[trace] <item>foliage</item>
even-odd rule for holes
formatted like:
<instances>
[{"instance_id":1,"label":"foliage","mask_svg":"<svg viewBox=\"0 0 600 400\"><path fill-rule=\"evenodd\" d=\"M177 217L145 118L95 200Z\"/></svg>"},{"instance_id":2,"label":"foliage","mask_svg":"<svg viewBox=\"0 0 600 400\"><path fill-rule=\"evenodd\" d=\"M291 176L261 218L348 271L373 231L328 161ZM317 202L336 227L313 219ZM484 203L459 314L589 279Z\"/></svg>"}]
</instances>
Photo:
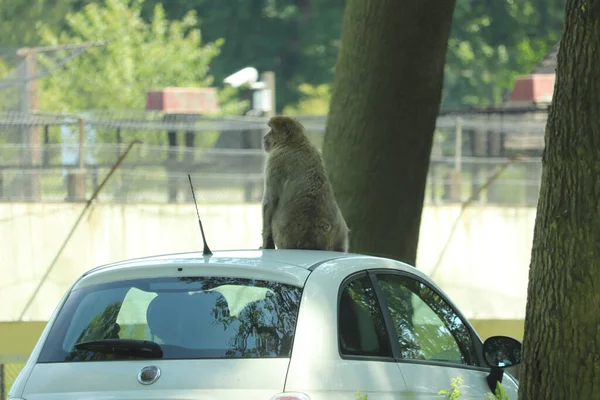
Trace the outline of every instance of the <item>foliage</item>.
<instances>
[{"instance_id":1,"label":"foliage","mask_svg":"<svg viewBox=\"0 0 600 400\"><path fill-rule=\"evenodd\" d=\"M25 1L5 0L0 0L0 47L19 47L35 45L40 41L36 31L35 26L40 22L53 27L61 27L64 16L77 0L29 0Z\"/></svg>"},{"instance_id":2,"label":"foliage","mask_svg":"<svg viewBox=\"0 0 600 400\"><path fill-rule=\"evenodd\" d=\"M164 3L167 14L170 18L179 18L186 10L195 9L200 17L203 31L209 40L215 40L222 37L226 39L221 54L212 65L212 71L218 83L228 75L246 66L252 66L261 71L271 70L275 72L277 81L276 90L277 109L282 110L285 105L293 105L303 98L298 88L300 84L318 85L331 82L333 75L333 68L337 54L344 0L321 0L317 2L308 0L257 0L253 1L241 0L171 0Z\"/></svg>"},{"instance_id":3,"label":"foliage","mask_svg":"<svg viewBox=\"0 0 600 400\"><path fill-rule=\"evenodd\" d=\"M15 99L15 94L18 93L18 87L14 86L10 86L2 87L1 82L2 78L8 76L11 71L9 64L0 58L0 92L3 96L0 96L0 110L8 109L12 108L17 105L17 101ZM6 138L0 138L0 143L2 143ZM11 96L6 94L13 94Z\"/></svg>"},{"instance_id":4,"label":"foliage","mask_svg":"<svg viewBox=\"0 0 600 400\"><path fill-rule=\"evenodd\" d=\"M290 115L327 115L329 110L330 94L330 85L326 84L316 85L316 86L304 83L299 85L298 90L303 97L298 103L297 105L288 105L283 110L283 114Z\"/></svg>"},{"instance_id":5,"label":"foliage","mask_svg":"<svg viewBox=\"0 0 600 400\"><path fill-rule=\"evenodd\" d=\"M442 389L436 394L440 395L444 395L444 400L455 400L461 397L460 389L463 385L463 380L461 376L457 376L451 380L450 389ZM486 397L490 400L509 400L508 394L506 392L502 384L498 381L495 393L494 395L490 392L486 393ZM359 391L355 393L355 400L368 400L368 396Z\"/></svg>"},{"instance_id":6,"label":"foliage","mask_svg":"<svg viewBox=\"0 0 600 400\"><path fill-rule=\"evenodd\" d=\"M195 28L201 27L203 36L209 43L217 44L219 56L210 60L210 72L216 78L212 84L221 87L224 77L250 64L260 71L272 70L276 73L277 109L312 113L325 113L328 95L324 89L333 79L333 68L339 47L339 39L345 0L257 0L250 2L246 0L168 0L146 0L131 7L140 8L140 18L150 25L155 18L156 5L161 5L166 21L187 20L191 10L197 15L193 24ZM544 58L560 37L565 0L504 0L490 1L466 0L457 2L448 48L442 108L453 108L500 103L509 92L517 75L528 73ZM22 1L0 0L0 47L42 44L46 42L33 27L39 22L54 32L72 31L67 11L79 13L98 2L87 0L53 0L51 8L48 0L30 0L25 7ZM128 28L126 24L113 31L115 36ZM158 64L169 63L165 56ZM147 62L148 68L154 68L155 63Z\"/></svg>"},{"instance_id":7,"label":"foliage","mask_svg":"<svg viewBox=\"0 0 600 400\"><path fill-rule=\"evenodd\" d=\"M241 115L245 110L249 108L250 104L249 100L239 100L238 95L238 89L233 87L229 85L227 85L217 91L219 104L219 110L215 115Z\"/></svg>"},{"instance_id":8,"label":"foliage","mask_svg":"<svg viewBox=\"0 0 600 400\"><path fill-rule=\"evenodd\" d=\"M502 382L498 382L496 387L495 394L493 394L490 392L486 393L487 398L490 400L510 400L506 391L501 383Z\"/></svg>"},{"instance_id":9,"label":"foliage","mask_svg":"<svg viewBox=\"0 0 600 400\"><path fill-rule=\"evenodd\" d=\"M462 377L458 376L451 380L450 390L444 389L439 391L437 395L445 395L444 400L455 400L461 397L460 389L463 385L463 381ZM486 397L490 400L510 400L502 384L498 381L495 393L494 395L490 392L486 393Z\"/></svg>"},{"instance_id":10,"label":"foliage","mask_svg":"<svg viewBox=\"0 0 600 400\"><path fill-rule=\"evenodd\" d=\"M184 86L207 87L212 85L214 79L209 73L209 65L219 53L223 40L204 43L197 25L197 18L194 11L187 12L180 20L167 20L162 4L155 4L149 23L140 16L144 0L105 0L103 4L93 3L86 5L82 10L66 15L67 29L58 33L48 25L40 26L40 36L43 44L52 45L98 41L105 41L105 46L90 48L82 55L72 60L63 68L41 79L40 108L54 111L119 109L124 110L140 110L145 107L146 91L153 88L171 86ZM238 113L245 104L234 99L236 91L231 88L225 88L219 94L222 109L220 113ZM52 68L56 55L48 56L40 53L39 60L41 65ZM198 136L213 143L217 134ZM102 141L109 132L98 132ZM70 56L66 49L60 56ZM161 136L161 142L167 140Z\"/></svg>"},{"instance_id":11,"label":"foliage","mask_svg":"<svg viewBox=\"0 0 600 400\"><path fill-rule=\"evenodd\" d=\"M446 66L443 107L454 108L468 106L500 104L511 90L516 76L531 72L540 61L545 57L560 38L561 26L565 0L499 0L490 2L474 1L458 1L455 8Z\"/></svg>"},{"instance_id":12,"label":"foliage","mask_svg":"<svg viewBox=\"0 0 600 400\"><path fill-rule=\"evenodd\" d=\"M87 50L85 56L73 60L63 69L42 80L42 103L44 108L60 110L75 109L142 109L145 104L145 91L153 87L174 85L185 86L189 85L208 86L212 84L212 78L208 74L209 63L218 53L220 41L202 45L200 31L194 28L196 21L195 13L190 12L180 21L167 21L161 4L155 5L152 23L146 23L139 15L142 1L116 0L105 0L104 5L89 4L80 12L68 14L66 18L69 29L57 34L48 26L41 26L40 31L43 44L52 45L93 41L107 41L105 46ZM40 57L41 64L50 65L49 57Z\"/></svg>"},{"instance_id":13,"label":"foliage","mask_svg":"<svg viewBox=\"0 0 600 400\"><path fill-rule=\"evenodd\" d=\"M438 395L445 395L444 399L447 400L453 400L458 399L461 395L460 391L460 387L463 385L463 381L462 377L459 376L454 378L451 381L450 390L443 389L438 392Z\"/></svg>"},{"instance_id":14,"label":"foliage","mask_svg":"<svg viewBox=\"0 0 600 400\"><path fill-rule=\"evenodd\" d=\"M295 0L258 0L254 2L235 0L224 3L218 0L173 0L164 5L169 17L180 17L185 10L194 9L198 11L205 34L211 38L226 37L222 55L214 62L214 73L219 80L243 66L252 65L261 70L274 70L277 75L277 101L279 110L302 101L304 94L298 87L305 83L316 86L329 83L333 77L333 65L338 50L342 16L346 0L301 1ZM457 2L449 45L445 75L443 107L448 108L499 103L512 87L515 76L530 72L546 55L559 38L565 0L501 0L490 2L471 0Z\"/></svg>"}]
</instances>

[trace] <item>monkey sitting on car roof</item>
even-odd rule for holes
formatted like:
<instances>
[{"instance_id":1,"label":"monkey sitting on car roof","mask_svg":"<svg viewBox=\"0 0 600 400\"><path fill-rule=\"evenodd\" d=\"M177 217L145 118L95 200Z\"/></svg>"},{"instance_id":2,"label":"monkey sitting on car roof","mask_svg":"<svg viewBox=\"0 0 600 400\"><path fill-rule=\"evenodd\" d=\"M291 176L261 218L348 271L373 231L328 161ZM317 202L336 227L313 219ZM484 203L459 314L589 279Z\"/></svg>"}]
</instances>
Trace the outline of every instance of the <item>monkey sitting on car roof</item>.
<instances>
[{"instance_id":1,"label":"monkey sitting on car roof","mask_svg":"<svg viewBox=\"0 0 600 400\"><path fill-rule=\"evenodd\" d=\"M304 131L304 127L295 119L284 116L276 116L269 119L268 126L272 129L263 137L263 146L267 154L264 173L265 184L262 204L263 222L262 236L263 240L262 249L294 249L327 250L347 252L349 230L335 199L332 187L328 179L322 157L317 148L311 144Z\"/></svg>"}]
</instances>

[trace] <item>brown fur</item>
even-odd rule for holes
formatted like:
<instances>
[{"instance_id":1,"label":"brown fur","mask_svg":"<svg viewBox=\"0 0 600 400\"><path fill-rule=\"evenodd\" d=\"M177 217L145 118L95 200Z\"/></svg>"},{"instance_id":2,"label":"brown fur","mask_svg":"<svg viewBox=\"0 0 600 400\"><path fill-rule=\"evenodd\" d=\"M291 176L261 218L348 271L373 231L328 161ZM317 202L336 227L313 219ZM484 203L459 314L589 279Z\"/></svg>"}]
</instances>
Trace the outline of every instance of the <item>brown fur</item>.
<instances>
[{"instance_id":1,"label":"brown fur","mask_svg":"<svg viewBox=\"0 0 600 400\"><path fill-rule=\"evenodd\" d=\"M263 200L263 248L328 250L348 252L348 228L335 199L320 152L309 141L304 132L304 127L295 119L284 116L277 116L270 119L268 124L271 129L263 138L263 145L267 155L265 166L265 184Z\"/></svg>"}]
</instances>

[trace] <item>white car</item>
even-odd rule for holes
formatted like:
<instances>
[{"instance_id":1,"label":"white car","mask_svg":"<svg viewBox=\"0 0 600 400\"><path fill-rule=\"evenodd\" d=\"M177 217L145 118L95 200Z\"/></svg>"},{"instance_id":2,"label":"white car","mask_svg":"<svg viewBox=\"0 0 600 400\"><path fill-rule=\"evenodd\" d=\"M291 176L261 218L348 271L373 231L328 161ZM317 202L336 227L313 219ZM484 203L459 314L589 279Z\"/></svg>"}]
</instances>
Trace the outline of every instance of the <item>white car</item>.
<instances>
[{"instance_id":1,"label":"white car","mask_svg":"<svg viewBox=\"0 0 600 400\"><path fill-rule=\"evenodd\" d=\"M358 391L370 399L439 399L438 391L449 388L453 378L462 376L461 399L484 399L500 379L511 400L517 398L518 382L501 368L519 364L521 344L514 339L497 335L483 343L467 320L434 282L414 267L391 259L345 253L307 250L248 250L244 251L218 251L213 254L184 253L129 260L92 269L75 281L50 319L28 361L9 393L10 399L108 399L313 400L354 399Z\"/></svg>"}]
</instances>

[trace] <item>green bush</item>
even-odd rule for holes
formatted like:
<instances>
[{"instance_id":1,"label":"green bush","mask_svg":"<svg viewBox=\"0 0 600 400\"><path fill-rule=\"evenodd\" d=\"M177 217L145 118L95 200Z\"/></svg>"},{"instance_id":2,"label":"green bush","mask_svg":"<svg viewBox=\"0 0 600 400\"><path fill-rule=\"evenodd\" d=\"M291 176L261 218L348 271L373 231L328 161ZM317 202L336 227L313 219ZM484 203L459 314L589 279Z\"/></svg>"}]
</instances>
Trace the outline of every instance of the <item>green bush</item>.
<instances>
[{"instance_id":1,"label":"green bush","mask_svg":"<svg viewBox=\"0 0 600 400\"><path fill-rule=\"evenodd\" d=\"M496 387L495 394L493 394L490 392L486 393L487 398L491 400L509 400L509 398L503 386L500 382L498 382Z\"/></svg>"},{"instance_id":2,"label":"green bush","mask_svg":"<svg viewBox=\"0 0 600 400\"><path fill-rule=\"evenodd\" d=\"M368 400L368 396L367 395L362 393L363 392L357 392L355 395L355 400Z\"/></svg>"},{"instance_id":3,"label":"green bush","mask_svg":"<svg viewBox=\"0 0 600 400\"><path fill-rule=\"evenodd\" d=\"M451 384L450 390L446 390L444 389L439 391L437 395L445 395L444 399L447 400L453 400L458 399L461 395L459 389L463 384L463 379L459 376L452 379Z\"/></svg>"}]
</instances>

